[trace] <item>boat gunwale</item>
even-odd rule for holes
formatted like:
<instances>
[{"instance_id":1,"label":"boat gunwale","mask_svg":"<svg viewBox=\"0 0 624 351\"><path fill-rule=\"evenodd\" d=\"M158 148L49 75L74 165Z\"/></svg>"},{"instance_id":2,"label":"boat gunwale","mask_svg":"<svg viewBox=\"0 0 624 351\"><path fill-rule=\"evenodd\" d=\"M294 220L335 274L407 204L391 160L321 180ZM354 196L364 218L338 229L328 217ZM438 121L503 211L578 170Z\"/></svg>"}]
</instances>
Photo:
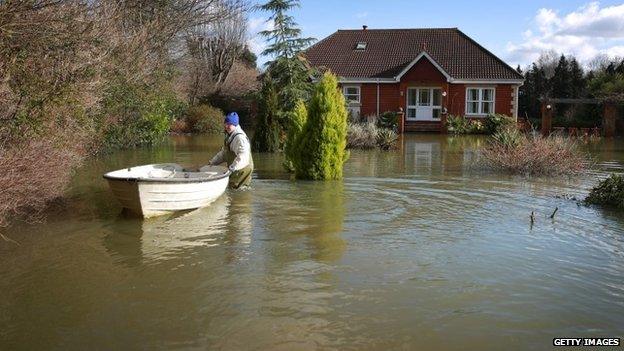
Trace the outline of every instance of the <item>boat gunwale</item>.
<instances>
[{"instance_id":1,"label":"boat gunwale","mask_svg":"<svg viewBox=\"0 0 624 351\"><path fill-rule=\"evenodd\" d=\"M103 178L107 180L118 181L132 182L163 183L203 183L207 182L220 180L227 177L231 176L231 171L227 169L224 173L208 177L188 178L161 178L157 179L155 178L133 177L118 177L109 175L110 173L117 172L115 171L109 172L103 175ZM190 173L202 173L200 172L187 172Z\"/></svg>"}]
</instances>

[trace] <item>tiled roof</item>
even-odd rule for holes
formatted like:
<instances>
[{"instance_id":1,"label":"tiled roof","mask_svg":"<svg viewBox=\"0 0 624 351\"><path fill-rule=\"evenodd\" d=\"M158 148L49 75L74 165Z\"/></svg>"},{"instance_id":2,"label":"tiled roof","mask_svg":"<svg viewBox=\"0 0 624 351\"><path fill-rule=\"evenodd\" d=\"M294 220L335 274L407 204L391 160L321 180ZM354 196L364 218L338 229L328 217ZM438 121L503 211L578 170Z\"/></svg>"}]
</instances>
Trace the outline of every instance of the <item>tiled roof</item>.
<instances>
[{"instance_id":1,"label":"tiled roof","mask_svg":"<svg viewBox=\"0 0 624 351\"><path fill-rule=\"evenodd\" d=\"M394 78L420 54L424 51L454 79L481 79L485 80L506 79L522 79L521 75L494 55L456 28L433 28L429 29L375 29L339 30L306 50L305 55L313 66L328 68L339 76L347 78ZM366 42L366 50L356 50L357 42Z\"/></svg>"}]
</instances>

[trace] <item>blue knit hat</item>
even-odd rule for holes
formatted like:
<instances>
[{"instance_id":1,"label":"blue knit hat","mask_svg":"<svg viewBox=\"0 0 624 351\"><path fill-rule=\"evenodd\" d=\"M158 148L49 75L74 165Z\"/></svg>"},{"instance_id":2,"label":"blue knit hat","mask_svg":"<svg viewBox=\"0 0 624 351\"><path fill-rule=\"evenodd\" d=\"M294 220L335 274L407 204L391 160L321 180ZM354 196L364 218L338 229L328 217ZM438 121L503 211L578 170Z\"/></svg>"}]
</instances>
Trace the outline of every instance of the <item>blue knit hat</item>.
<instances>
[{"instance_id":1,"label":"blue knit hat","mask_svg":"<svg viewBox=\"0 0 624 351\"><path fill-rule=\"evenodd\" d=\"M230 124L236 126L240 125L239 124L239 117L237 113L236 112L232 112L228 114L227 114L224 121L226 124Z\"/></svg>"}]
</instances>

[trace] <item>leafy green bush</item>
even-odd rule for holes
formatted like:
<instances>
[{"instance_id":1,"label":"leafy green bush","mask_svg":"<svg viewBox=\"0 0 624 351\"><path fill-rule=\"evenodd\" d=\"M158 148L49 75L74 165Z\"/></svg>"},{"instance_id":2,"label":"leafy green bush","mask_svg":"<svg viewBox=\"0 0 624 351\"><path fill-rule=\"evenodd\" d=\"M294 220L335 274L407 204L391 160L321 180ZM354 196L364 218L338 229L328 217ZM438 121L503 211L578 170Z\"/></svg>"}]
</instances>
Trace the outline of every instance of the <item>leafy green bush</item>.
<instances>
[{"instance_id":1,"label":"leafy green bush","mask_svg":"<svg viewBox=\"0 0 624 351\"><path fill-rule=\"evenodd\" d=\"M488 134L494 134L500 131L516 124L515 118L502 114L490 114L485 118L484 123L484 132Z\"/></svg>"},{"instance_id":2,"label":"leafy green bush","mask_svg":"<svg viewBox=\"0 0 624 351\"><path fill-rule=\"evenodd\" d=\"M519 132L517 128L506 128L496 132L492 137L492 142L496 143L502 147L509 148L513 148L519 146L523 139L523 135Z\"/></svg>"},{"instance_id":3,"label":"leafy green bush","mask_svg":"<svg viewBox=\"0 0 624 351\"><path fill-rule=\"evenodd\" d=\"M200 104L189 108L187 114L186 119L188 127L192 132L204 134L217 134L223 131L223 126L224 116L223 112L219 109L206 104Z\"/></svg>"},{"instance_id":4,"label":"leafy green bush","mask_svg":"<svg viewBox=\"0 0 624 351\"><path fill-rule=\"evenodd\" d=\"M621 175L612 174L607 178L599 182L599 184L592 189L585 200L585 203L592 204L621 209L624 209L624 177Z\"/></svg>"},{"instance_id":5,"label":"leafy green bush","mask_svg":"<svg viewBox=\"0 0 624 351\"><path fill-rule=\"evenodd\" d=\"M117 82L106 89L102 103L102 113L104 132L104 142L105 148L109 149L133 147L144 144L152 144L162 141L169 132L172 121L181 114L184 109L184 104L179 101L171 92L155 90L145 86L129 84L122 82Z\"/></svg>"},{"instance_id":6,"label":"leafy green bush","mask_svg":"<svg viewBox=\"0 0 624 351\"><path fill-rule=\"evenodd\" d=\"M386 128L380 128L377 134L376 141L379 148L383 150L388 150L397 148L398 142L398 135L394 130Z\"/></svg>"},{"instance_id":7,"label":"leafy green bush","mask_svg":"<svg viewBox=\"0 0 624 351\"><path fill-rule=\"evenodd\" d=\"M446 123L446 127L449 133L458 135L459 134L480 134L484 133L489 134L494 134L501 130L514 125L516 123L514 118L501 114L492 114L482 119L470 119L462 116L450 115L447 118Z\"/></svg>"},{"instance_id":8,"label":"leafy green bush","mask_svg":"<svg viewBox=\"0 0 624 351\"><path fill-rule=\"evenodd\" d=\"M325 179L342 179L343 166L348 157L348 153L345 149L347 132L347 114L344 97L338 88L337 78L333 74L326 72L316 86L308 108L308 118L301 133L297 139L298 149L295 174L297 178L302 179L320 180Z\"/></svg>"},{"instance_id":9,"label":"leafy green bush","mask_svg":"<svg viewBox=\"0 0 624 351\"><path fill-rule=\"evenodd\" d=\"M446 120L446 127L448 132L452 134L464 134L469 133L471 129L469 120L461 116L453 115L449 115Z\"/></svg>"},{"instance_id":10,"label":"leafy green bush","mask_svg":"<svg viewBox=\"0 0 624 351\"><path fill-rule=\"evenodd\" d=\"M379 127L393 130L397 130L399 121L398 120L398 113L391 111L387 111L383 113L382 113L377 120L377 123Z\"/></svg>"}]
</instances>

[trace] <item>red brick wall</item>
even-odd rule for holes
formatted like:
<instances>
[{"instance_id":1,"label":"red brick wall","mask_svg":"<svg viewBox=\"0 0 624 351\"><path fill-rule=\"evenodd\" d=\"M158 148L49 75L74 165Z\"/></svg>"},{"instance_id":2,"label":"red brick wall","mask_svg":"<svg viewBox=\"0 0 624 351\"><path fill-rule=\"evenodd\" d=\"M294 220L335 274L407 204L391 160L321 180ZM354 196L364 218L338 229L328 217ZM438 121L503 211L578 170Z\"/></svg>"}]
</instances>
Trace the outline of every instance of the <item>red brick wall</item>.
<instances>
[{"instance_id":1,"label":"red brick wall","mask_svg":"<svg viewBox=\"0 0 624 351\"><path fill-rule=\"evenodd\" d=\"M449 90L447 93L447 109L449 114L463 116L465 113L465 101L466 93L464 84L449 84Z\"/></svg>"},{"instance_id":2,"label":"red brick wall","mask_svg":"<svg viewBox=\"0 0 624 351\"><path fill-rule=\"evenodd\" d=\"M458 115L465 115L465 110L466 84L450 84L449 90L447 98L448 104L447 106L449 114ZM512 115L512 96L513 86L509 84L499 84L495 86L495 113L504 114L510 116Z\"/></svg>"},{"instance_id":3,"label":"red brick wall","mask_svg":"<svg viewBox=\"0 0 624 351\"><path fill-rule=\"evenodd\" d=\"M397 111L400 106L400 98L399 85L395 84L379 83L379 102L380 100L379 112L382 113L386 111ZM361 116L377 115L377 84L374 83L361 84Z\"/></svg>"},{"instance_id":4,"label":"red brick wall","mask_svg":"<svg viewBox=\"0 0 624 351\"><path fill-rule=\"evenodd\" d=\"M427 84L433 84L437 85L446 83L446 78L427 58L423 57L407 72L402 76L401 81L403 83L408 82L412 83Z\"/></svg>"},{"instance_id":5,"label":"red brick wall","mask_svg":"<svg viewBox=\"0 0 624 351\"><path fill-rule=\"evenodd\" d=\"M396 111L400 108L405 109L406 101L406 88L412 86L423 86L440 87L448 94L443 100L442 104L447 107L449 114L464 116L465 110L466 84L447 84L446 78L428 59L422 58L402 77L400 83L395 84L379 83L379 113L387 111ZM360 113L362 117L377 114L377 83L366 83L361 85ZM500 84L495 86L495 112L512 116L512 96L513 86L508 84Z\"/></svg>"},{"instance_id":6,"label":"red brick wall","mask_svg":"<svg viewBox=\"0 0 624 351\"><path fill-rule=\"evenodd\" d=\"M497 85L495 95L495 112L499 114L504 114L510 116L512 115L511 109L512 107L512 99L511 95L513 90L512 85Z\"/></svg>"}]
</instances>

